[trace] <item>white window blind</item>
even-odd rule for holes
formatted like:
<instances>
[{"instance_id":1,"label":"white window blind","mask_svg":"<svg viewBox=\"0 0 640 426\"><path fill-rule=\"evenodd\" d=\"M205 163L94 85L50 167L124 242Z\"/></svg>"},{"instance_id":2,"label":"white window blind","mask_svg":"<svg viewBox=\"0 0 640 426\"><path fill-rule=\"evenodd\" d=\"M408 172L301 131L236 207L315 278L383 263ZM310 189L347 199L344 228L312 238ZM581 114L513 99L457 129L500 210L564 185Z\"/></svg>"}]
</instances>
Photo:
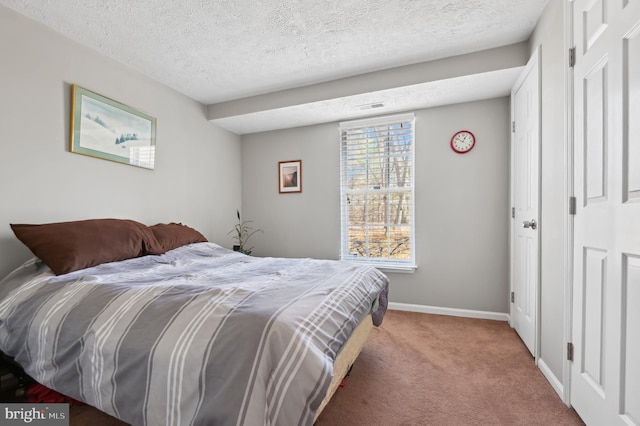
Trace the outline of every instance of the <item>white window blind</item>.
<instances>
[{"instance_id":1,"label":"white window blind","mask_svg":"<svg viewBox=\"0 0 640 426\"><path fill-rule=\"evenodd\" d=\"M370 263L378 267L393 269L413 269L415 265L414 200L414 114L405 114L340 123L341 146L341 259Z\"/></svg>"}]
</instances>

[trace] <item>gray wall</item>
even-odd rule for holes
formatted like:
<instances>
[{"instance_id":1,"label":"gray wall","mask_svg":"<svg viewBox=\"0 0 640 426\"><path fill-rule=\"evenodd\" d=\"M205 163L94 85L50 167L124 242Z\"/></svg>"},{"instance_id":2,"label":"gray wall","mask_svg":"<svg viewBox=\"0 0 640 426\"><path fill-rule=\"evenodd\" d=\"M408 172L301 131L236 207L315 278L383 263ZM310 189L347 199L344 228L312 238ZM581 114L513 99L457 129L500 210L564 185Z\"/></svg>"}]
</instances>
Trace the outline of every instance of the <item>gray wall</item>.
<instances>
[{"instance_id":1,"label":"gray wall","mask_svg":"<svg viewBox=\"0 0 640 426\"><path fill-rule=\"evenodd\" d=\"M126 67L108 59L0 6L0 145L0 276L31 256L28 251L11 233L8 223L36 223L102 217L131 218L146 223L181 221L199 229L210 239L230 247L228 231L233 225L235 208L242 207L245 216L266 232L253 238L257 255L338 258L340 236L338 123L244 136L240 138L207 122L203 106ZM508 273L508 238L509 100L503 98L416 111L417 125L416 152L416 225L418 270L413 274L392 274L391 301L396 302L507 313ZM550 2L529 43L531 52L542 45L542 159L541 358L561 382L563 375L563 346L565 257L564 238L566 231L564 176L566 165L564 131L564 2ZM158 117L156 170L151 171L68 153L70 101L70 86L73 82ZM279 195L277 189L277 161L303 159L303 193ZM474 131L479 142L470 155L454 155L447 145L451 135L462 127Z\"/></svg>"},{"instance_id":2,"label":"gray wall","mask_svg":"<svg viewBox=\"0 0 640 426\"><path fill-rule=\"evenodd\" d=\"M541 218L540 223L541 249L541 268L540 272L541 292L540 318L541 322L540 338L541 348L540 358L562 384L563 379L565 312L566 251L565 242L568 215L565 204L568 196L565 178L567 166L565 126L565 106L567 55L563 41L565 34L565 1L550 1L530 40L530 48L531 54L539 45L542 53L541 64L542 95L541 134L541 166L542 170L541 191Z\"/></svg>"},{"instance_id":3,"label":"gray wall","mask_svg":"<svg viewBox=\"0 0 640 426\"><path fill-rule=\"evenodd\" d=\"M413 274L389 273L391 281L390 300L394 302L504 313L508 310L509 147L509 98L496 99L420 110L416 111L416 248L418 268ZM243 172L242 201L244 216L265 232L253 237L254 253L261 256L311 257L338 259L340 244L339 151L339 124L333 123L248 135L242 137L242 168ZM279 194L277 186L277 161L302 159L302 193ZM462 128L475 132L477 143L471 154L457 155L448 147L451 135Z\"/></svg>"},{"instance_id":4,"label":"gray wall","mask_svg":"<svg viewBox=\"0 0 640 426\"><path fill-rule=\"evenodd\" d=\"M241 153L240 138L206 121L204 106L122 65L97 54L0 5L0 50L2 57L0 68L0 271L3 276L32 255L13 235L8 223L40 223L102 217L130 218L148 224L171 221L179 221L197 228L209 238L229 247L232 243L226 232L233 227L235 210L240 204L240 157ZM70 86L74 83L158 117L156 167L153 171L70 153L68 149L70 118Z\"/></svg>"}]
</instances>

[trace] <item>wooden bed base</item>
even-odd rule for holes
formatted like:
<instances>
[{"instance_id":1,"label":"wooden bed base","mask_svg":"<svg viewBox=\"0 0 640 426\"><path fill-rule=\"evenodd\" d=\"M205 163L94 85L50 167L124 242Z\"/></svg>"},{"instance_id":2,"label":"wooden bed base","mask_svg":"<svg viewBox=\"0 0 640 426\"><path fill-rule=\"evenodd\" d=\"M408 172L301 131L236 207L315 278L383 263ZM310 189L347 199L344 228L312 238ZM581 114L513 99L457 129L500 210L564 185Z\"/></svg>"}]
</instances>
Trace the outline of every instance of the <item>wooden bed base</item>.
<instances>
[{"instance_id":1,"label":"wooden bed base","mask_svg":"<svg viewBox=\"0 0 640 426\"><path fill-rule=\"evenodd\" d=\"M314 422L318 418L322 411L334 394L342 381L355 361L364 346L373 327L371 315L368 315L355 329L339 353L334 363L333 377L325 397L321 403L315 415Z\"/></svg>"}]
</instances>

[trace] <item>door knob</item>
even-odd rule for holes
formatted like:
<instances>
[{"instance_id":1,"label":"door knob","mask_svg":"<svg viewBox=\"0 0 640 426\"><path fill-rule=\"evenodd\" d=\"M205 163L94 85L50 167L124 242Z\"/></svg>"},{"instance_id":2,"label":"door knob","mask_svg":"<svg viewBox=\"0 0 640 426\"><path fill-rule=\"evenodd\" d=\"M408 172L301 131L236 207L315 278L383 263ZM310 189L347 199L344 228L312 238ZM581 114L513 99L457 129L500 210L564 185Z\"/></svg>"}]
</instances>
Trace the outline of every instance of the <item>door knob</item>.
<instances>
[{"instance_id":1,"label":"door knob","mask_svg":"<svg viewBox=\"0 0 640 426\"><path fill-rule=\"evenodd\" d=\"M530 221L523 221L523 227L526 228L530 228L533 230L535 230L537 228L537 224L534 218Z\"/></svg>"}]
</instances>

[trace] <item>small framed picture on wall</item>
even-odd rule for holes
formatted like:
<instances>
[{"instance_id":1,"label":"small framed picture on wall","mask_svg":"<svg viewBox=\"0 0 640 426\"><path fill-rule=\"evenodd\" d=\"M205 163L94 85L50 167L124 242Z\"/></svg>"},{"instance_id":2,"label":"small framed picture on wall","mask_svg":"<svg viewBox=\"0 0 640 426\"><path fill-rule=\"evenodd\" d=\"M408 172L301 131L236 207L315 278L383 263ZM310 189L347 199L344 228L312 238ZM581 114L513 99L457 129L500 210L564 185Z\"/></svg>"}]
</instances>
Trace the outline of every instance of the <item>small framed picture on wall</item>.
<instances>
[{"instance_id":1,"label":"small framed picture on wall","mask_svg":"<svg viewBox=\"0 0 640 426\"><path fill-rule=\"evenodd\" d=\"M279 193L289 193L302 192L302 185L301 174L302 160L296 160L292 161L279 161Z\"/></svg>"}]
</instances>

